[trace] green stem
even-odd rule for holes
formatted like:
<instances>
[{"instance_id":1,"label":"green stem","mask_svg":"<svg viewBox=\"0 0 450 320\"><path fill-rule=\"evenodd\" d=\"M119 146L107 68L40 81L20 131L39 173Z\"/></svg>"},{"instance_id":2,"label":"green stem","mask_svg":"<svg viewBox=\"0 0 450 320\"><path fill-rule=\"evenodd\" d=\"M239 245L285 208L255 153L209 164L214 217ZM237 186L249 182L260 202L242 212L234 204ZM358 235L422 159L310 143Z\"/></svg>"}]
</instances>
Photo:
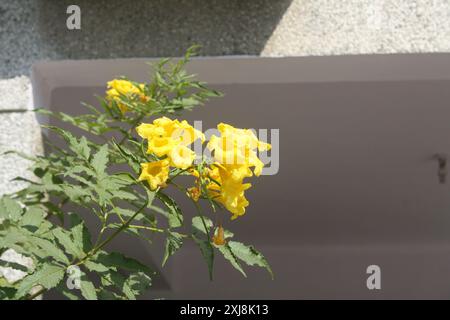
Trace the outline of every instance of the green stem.
<instances>
[{"instance_id":1,"label":"green stem","mask_svg":"<svg viewBox=\"0 0 450 320\"><path fill-rule=\"evenodd\" d=\"M106 239L98 245L91 250L84 258L79 261L76 265L80 265L82 264L88 259L94 255L111 241L119 234L124 230L129 227L130 223L134 220L134 218L146 208L148 204L147 200L144 205L137 211L127 220L115 231Z\"/></svg>"}]
</instances>

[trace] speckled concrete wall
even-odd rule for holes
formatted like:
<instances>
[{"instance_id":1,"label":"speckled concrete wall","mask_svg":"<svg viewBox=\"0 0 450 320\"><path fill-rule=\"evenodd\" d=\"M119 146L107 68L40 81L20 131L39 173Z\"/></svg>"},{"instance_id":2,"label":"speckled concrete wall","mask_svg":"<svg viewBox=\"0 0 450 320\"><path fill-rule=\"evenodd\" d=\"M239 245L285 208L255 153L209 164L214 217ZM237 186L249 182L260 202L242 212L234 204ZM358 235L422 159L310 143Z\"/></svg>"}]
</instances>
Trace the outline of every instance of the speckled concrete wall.
<instances>
[{"instance_id":1,"label":"speckled concrete wall","mask_svg":"<svg viewBox=\"0 0 450 320\"><path fill-rule=\"evenodd\" d=\"M450 52L450 1L444 0L241 0L135 0L123 1L115 0L77 1L55 0L0 0L0 80L0 118L0 153L11 148L32 153L40 152L42 148L37 122L29 109L31 105L28 75L32 64L37 60L95 58L177 56L193 43L203 45L202 55L238 55L287 56L414 52ZM12 156L0 157L0 194L20 188L20 184L7 182L13 177L24 173L27 164ZM66 9L69 4L78 4L82 11L82 30L70 31L65 28Z\"/></svg>"}]
</instances>

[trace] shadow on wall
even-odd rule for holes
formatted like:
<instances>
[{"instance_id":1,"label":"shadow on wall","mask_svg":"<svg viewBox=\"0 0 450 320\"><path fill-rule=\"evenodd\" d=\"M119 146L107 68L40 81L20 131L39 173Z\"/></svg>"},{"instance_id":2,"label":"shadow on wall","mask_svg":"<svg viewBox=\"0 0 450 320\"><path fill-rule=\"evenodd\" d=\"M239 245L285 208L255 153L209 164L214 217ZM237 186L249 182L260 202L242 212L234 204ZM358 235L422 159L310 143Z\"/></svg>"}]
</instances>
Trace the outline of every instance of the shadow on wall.
<instances>
[{"instance_id":1,"label":"shadow on wall","mask_svg":"<svg viewBox=\"0 0 450 320\"><path fill-rule=\"evenodd\" d=\"M42 42L62 58L72 59L89 58L180 56L192 44L202 45L202 55L237 55L244 54L255 55L259 54L292 0L264 0L260 1L220 0L162 0L158 1L138 0L127 1L115 0L98 0L94 1L80 0L76 2L80 7L82 14L82 30L70 31L65 28L66 9L73 1L39 0L39 19L38 28Z\"/></svg>"}]
</instances>

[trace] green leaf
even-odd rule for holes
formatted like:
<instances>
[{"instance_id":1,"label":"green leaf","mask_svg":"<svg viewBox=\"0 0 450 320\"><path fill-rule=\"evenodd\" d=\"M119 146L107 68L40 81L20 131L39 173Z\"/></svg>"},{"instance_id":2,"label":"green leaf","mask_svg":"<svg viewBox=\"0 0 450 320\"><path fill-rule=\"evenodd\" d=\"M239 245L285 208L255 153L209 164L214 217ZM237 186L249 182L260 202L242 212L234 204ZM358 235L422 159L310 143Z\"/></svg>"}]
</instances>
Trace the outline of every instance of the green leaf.
<instances>
[{"instance_id":1,"label":"green leaf","mask_svg":"<svg viewBox=\"0 0 450 320\"><path fill-rule=\"evenodd\" d=\"M199 238L196 237L198 236L192 235L193 239L198 246L203 257L207 264L210 281L211 280L213 279L213 273L214 255L214 251L212 245L209 241L199 239Z\"/></svg>"},{"instance_id":2,"label":"green leaf","mask_svg":"<svg viewBox=\"0 0 450 320\"><path fill-rule=\"evenodd\" d=\"M135 297L137 297L141 295L151 286L152 280L147 274L140 272L132 274L127 278L127 279L125 283L127 288L132 292Z\"/></svg>"},{"instance_id":3,"label":"green leaf","mask_svg":"<svg viewBox=\"0 0 450 320\"><path fill-rule=\"evenodd\" d=\"M129 166L130 166L136 174L140 171L140 162L138 158L129 150L118 144L114 141L113 142L114 147L118 150L123 159L127 161Z\"/></svg>"},{"instance_id":4,"label":"green leaf","mask_svg":"<svg viewBox=\"0 0 450 320\"><path fill-rule=\"evenodd\" d=\"M270 274L273 280L273 273L267 261L263 255L252 246L245 245L239 242L233 241L228 241L228 245L234 256L241 260L250 266L257 266L265 268Z\"/></svg>"},{"instance_id":5,"label":"green leaf","mask_svg":"<svg viewBox=\"0 0 450 320\"><path fill-rule=\"evenodd\" d=\"M135 300L136 298L132 290L129 286L126 280L119 272L115 271L111 271L111 272L104 274L101 275L101 281L103 286L108 287L113 286L117 288L125 295L126 299Z\"/></svg>"},{"instance_id":6,"label":"green leaf","mask_svg":"<svg viewBox=\"0 0 450 320\"><path fill-rule=\"evenodd\" d=\"M169 227L172 228L176 228L182 226L183 220L183 216L181 210L175 201L171 198L165 194L161 192L156 193L157 198L162 201L169 211L168 219Z\"/></svg>"},{"instance_id":7,"label":"green leaf","mask_svg":"<svg viewBox=\"0 0 450 320\"><path fill-rule=\"evenodd\" d=\"M214 254L214 249L212 245L208 235L207 230L211 228L213 224L211 220L207 217L203 217L203 222L202 217L198 216L194 216L192 220L192 238L199 248L202 255L207 264L209 276L212 281L213 276ZM206 230L204 229L206 225Z\"/></svg>"},{"instance_id":8,"label":"green leaf","mask_svg":"<svg viewBox=\"0 0 450 320\"><path fill-rule=\"evenodd\" d=\"M31 239L32 239L32 243L39 247L43 249L46 255L51 257L58 261L63 263L65 264L69 264L70 262L69 260L62 250L55 244L48 240L41 238L33 236Z\"/></svg>"},{"instance_id":9,"label":"green leaf","mask_svg":"<svg viewBox=\"0 0 450 320\"><path fill-rule=\"evenodd\" d=\"M193 233L196 235L204 235L208 237L209 239L208 230L212 229L213 223L209 218L206 217L196 216L192 218L192 223Z\"/></svg>"},{"instance_id":10,"label":"green leaf","mask_svg":"<svg viewBox=\"0 0 450 320\"><path fill-rule=\"evenodd\" d=\"M19 203L15 200L14 200L7 196L5 196L1 199L0 204L0 218L8 219L14 221L18 221L20 218L22 214L23 210Z\"/></svg>"},{"instance_id":11,"label":"green leaf","mask_svg":"<svg viewBox=\"0 0 450 320\"><path fill-rule=\"evenodd\" d=\"M95 287L93 284L86 275L86 274L82 273L80 280L81 281L80 286L81 293L85 299L90 300L96 300L98 299Z\"/></svg>"},{"instance_id":12,"label":"green leaf","mask_svg":"<svg viewBox=\"0 0 450 320\"><path fill-rule=\"evenodd\" d=\"M115 252L110 253L100 252L95 258L95 262L99 263L109 268L114 267L120 268L131 271L140 271L144 272L148 274L153 274L150 268L149 268L133 258L127 257L121 253Z\"/></svg>"},{"instance_id":13,"label":"green leaf","mask_svg":"<svg viewBox=\"0 0 450 320\"><path fill-rule=\"evenodd\" d=\"M81 258L83 256L83 252L74 242L69 232L60 228L55 228L52 233L56 237L58 241L64 248L68 253L75 257Z\"/></svg>"},{"instance_id":14,"label":"green leaf","mask_svg":"<svg viewBox=\"0 0 450 320\"><path fill-rule=\"evenodd\" d=\"M223 245L214 245L222 254L226 260L228 260L234 268L238 270L246 278L246 274L242 268L237 258L231 249L227 242L227 244Z\"/></svg>"},{"instance_id":15,"label":"green leaf","mask_svg":"<svg viewBox=\"0 0 450 320\"><path fill-rule=\"evenodd\" d=\"M124 200L136 200L137 198L134 194L126 191L118 190L116 191L114 191L113 197L116 198Z\"/></svg>"},{"instance_id":16,"label":"green leaf","mask_svg":"<svg viewBox=\"0 0 450 320\"><path fill-rule=\"evenodd\" d=\"M107 272L110 270L116 270L116 268L111 266L108 267L103 265L104 264L99 263L89 260L87 260L84 264L86 268L90 271L96 272L100 273Z\"/></svg>"},{"instance_id":17,"label":"green leaf","mask_svg":"<svg viewBox=\"0 0 450 320\"><path fill-rule=\"evenodd\" d=\"M94 169L99 177L101 177L105 175L106 166L108 162L108 145L106 144L105 143L93 157L91 164Z\"/></svg>"},{"instance_id":18,"label":"green leaf","mask_svg":"<svg viewBox=\"0 0 450 320\"><path fill-rule=\"evenodd\" d=\"M80 140L79 146L79 150L80 154L85 160L89 160L90 154L91 151L89 146L88 145L87 139L83 136Z\"/></svg>"},{"instance_id":19,"label":"green leaf","mask_svg":"<svg viewBox=\"0 0 450 320\"><path fill-rule=\"evenodd\" d=\"M168 230L165 247L165 252L162 264L164 266L166 263L169 257L175 253L178 249L180 249L183 243L183 236L179 233Z\"/></svg>"},{"instance_id":20,"label":"green leaf","mask_svg":"<svg viewBox=\"0 0 450 320\"><path fill-rule=\"evenodd\" d=\"M16 294L16 299L21 298L28 294L33 287L37 285L42 285L45 289L50 289L57 286L63 278L65 273L63 268L50 264L46 264L40 269L34 273L26 277L20 282L18 290Z\"/></svg>"},{"instance_id":21,"label":"green leaf","mask_svg":"<svg viewBox=\"0 0 450 320\"><path fill-rule=\"evenodd\" d=\"M91 236L87 228L84 223L78 215L73 213L70 215L71 221L71 231L74 243L77 248L77 251L81 252L86 253L92 249Z\"/></svg>"},{"instance_id":22,"label":"green leaf","mask_svg":"<svg viewBox=\"0 0 450 320\"><path fill-rule=\"evenodd\" d=\"M30 206L26 211L21 220L21 225L24 226L28 226L39 227L39 226L42 222L44 218L45 213L43 209L40 207L34 206Z\"/></svg>"},{"instance_id":23,"label":"green leaf","mask_svg":"<svg viewBox=\"0 0 450 320\"><path fill-rule=\"evenodd\" d=\"M23 229L10 227L7 227L7 229L3 231L0 228L0 248L9 248L19 243L24 243L28 241L29 239L26 234L23 233Z\"/></svg>"},{"instance_id":24,"label":"green leaf","mask_svg":"<svg viewBox=\"0 0 450 320\"><path fill-rule=\"evenodd\" d=\"M91 197L92 195L88 190L80 186L70 185L62 185L61 188L64 194L73 202L78 203L86 197Z\"/></svg>"}]
</instances>

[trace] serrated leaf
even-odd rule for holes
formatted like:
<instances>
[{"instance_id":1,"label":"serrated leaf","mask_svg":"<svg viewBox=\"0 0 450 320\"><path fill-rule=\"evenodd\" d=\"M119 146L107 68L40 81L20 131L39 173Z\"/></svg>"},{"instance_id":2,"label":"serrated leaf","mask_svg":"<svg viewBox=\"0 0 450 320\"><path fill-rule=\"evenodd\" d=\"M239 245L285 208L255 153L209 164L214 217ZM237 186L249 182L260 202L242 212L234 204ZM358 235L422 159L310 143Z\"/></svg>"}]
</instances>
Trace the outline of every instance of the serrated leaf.
<instances>
[{"instance_id":1,"label":"serrated leaf","mask_svg":"<svg viewBox=\"0 0 450 320\"><path fill-rule=\"evenodd\" d=\"M249 246L239 242L233 241L228 241L228 245L235 257L236 257L250 266L257 266L265 268L270 274L273 279L273 273L267 261L263 255L252 246Z\"/></svg>"},{"instance_id":2,"label":"serrated leaf","mask_svg":"<svg viewBox=\"0 0 450 320\"><path fill-rule=\"evenodd\" d=\"M119 152L123 159L128 162L128 165L132 168L135 173L139 173L140 169L140 162L138 158L130 151L122 146L121 146L114 141L113 140L113 144Z\"/></svg>"},{"instance_id":3,"label":"serrated leaf","mask_svg":"<svg viewBox=\"0 0 450 320\"><path fill-rule=\"evenodd\" d=\"M15 200L14 200L7 196L3 196L0 202L0 218L9 219L13 221L18 221L21 217L23 210L19 203Z\"/></svg>"},{"instance_id":4,"label":"serrated leaf","mask_svg":"<svg viewBox=\"0 0 450 320\"><path fill-rule=\"evenodd\" d=\"M80 253L81 252L86 253L92 249L91 236L87 228L84 223L78 215L72 213L70 216L71 220L71 231L74 243Z\"/></svg>"},{"instance_id":5,"label":"serrated leaf","mask_svg":"<svg viewBox=\"0 0 450 320\"><path fill-rule=\"evenodd\" d=\"M120 173L118 173L111 176L111 178L116 180L116 181L120 182L120 185L126 186L136 184L137 181L130 173L124 172Z\"/></svg>"},{"instance_id":6,"label":"serrated leaf","mask_svg":"<svg viewBox=\"0 0 450 320\"><path fill-rule=\"evenodd\" d=\"M202 240L198 238L194 235L192 235L193 239L198 246L203 257L206 262L208 269L209 278L212 280L213 278L213 273L214 255L214 251L212 246L210 242L205 240Z\"/></svg>"},{"instance_id":7,"label":"serrated leaf","mask_svg":"<svg viewBox=\"0 0 450 320\"><path fill-rule=\"evenodd\" d=\"M183 243L183 239L182 235L176 232L168 231L166 241L165 247L165 251L162 263L163 267L165 265L169 257L175 253L178 249L180 249Z\"/></svg>"},{"instance_id":8,"label":"serrated leaf","mask_svg":"<svg viewBox=\"0 0 450 320\"><path fill-rule=\"evenodd\" d=\"M18 290L16 294L16 298L20 298L24 296L29 293L32 288L37 285L42 285L44 288L49 289L56 287L64 277L64 269L58 266L45 264L42 268L38 270L34 273L26 277L20 282Z\"/></svg>"},{"instance_id":9,"label":"serrated leaf","mask_svg":"<svg viewBox=\"0 0 450 320\"><path fill-rule=\"evenodd\" d=\"M95 258L95 262L99 263L109 268L114 267L120 268L125 270L134 271L140 271L144 272L148 274L152 274L153 273L150 268L149 268L135 259L126 256L120 253L116 252L109 253L99 252Z\"/></svg>"},{"instance_id":10,"label":"serrated leaf","mask_svg":"<svg viewBox=\"0 0 450 320\"><path fill-rule=\"evenodd\" d=\"M79 150L80 154L85 160L89 160L90 154L91 151L89 146L88 145L87 139L83 136L80 140L79 145Z\"/></svg>"},{"instance_id":11,"label":"serrated leaf","mask_svg":"<svg viewBox=\"0 0 450 320\"><path fill-rule=\"evenodd\" d=\"M19 243L24 243L28 241L29 240L27 236L22 231L24 230L14 227L8 227L8 228L0 232L0 248L9 248Z\"/></svg>"},{"instance_id":12,"label":"serrated leaf","mask_svg":"<svg viewBox=\"0 0 450 320\"><path fill-rule=\"evenodd\" d=\"M101 177L105 175L106 166L108 162L108 145L104 144L99 150L93 157L91 163L92 166L99 177Z\"/></svg>"},{"instance_id":13,"label":"serrated leaf","mask_svg":"<svg viewBox=\"0 0 450 320\"><path fill-rule=\"evenodd\" d=\"M113 196L113 198L118 198L124 200L137 200L137 197L133 194L132 193L121 190L116 190L118 191L114 191Z\"/></svg>"},{"instance_id":14,"label":"serrated leaf","mask_svg":"<svg viewBox=\"0 0 450 320\"><path fill-rule=\"evenodd\" d=\"M115 268L110 266L109 267L102 265L104 264L93 262L95 261L86 260L88 261L84 262L85 267L90 271L96 272L100 273L107 272L110 270L115 270Z\"/></svg>"},{"instance_id":15,"label":"serrated leaf","mask_svg":"<svg viewBox=\"0 0 450 320\"><path fill-rule=\"evenodd\" d=\"M63 246L67 253L68 253L75 257L82 257L83 255L83 251L75 244L73 239L71 237L70 233L60 228L57 228L53 230L53 234L61 245Z\"/></svg>"},{"instance_id":16,"label":"serrated leaf","mask_svg":"<svg viewBox=\"0 0 450 320\"><path fill-rule=\"evenodd\" d=\"M198 216L194 216L192 220L192 238L199 248L202 255L207 264L209 276L212 281L213 275L214 255L214 251L213 247L209 238L208 231L213 225L212 221L208 217L204 217L202 222L202 217Z\"/></svg>"},{"instance_id":17,"label":"serrated leaf","mask_svg":"<svg viewBox=\"0 0 450 320\"><path fill-rule=\"evenodd\" d=\"M93 284L86 275L84 272L81 276L80 281L80 289L81 293L85 299L90 300L96 300L98 299L95 287Z\"/></svg>"},{"instance_id":18,"label":"serrated leaf","mask_svg":"<svg viewBox=\"0 0 450 320\"><path fill-rule=\"evenodd\" d=\"M231 249L228 244L223 245L214 245L222 254L226 260L228 260L234 268L238 270L245 277L247 277L245 272L242 268L237 258L234 254Z\"/></svg>"},{"instance_id":19,"label":"serrated leaf","mask_svg":"<svg viewBox=\"0 0 450 320\"><path fill-rule=\"evenodd\" d=\"M61 128L55 127L57 126L52 126L42 125L42 127L53 131L60 135L69 145L69 147L73 148L73 146L78 146L78 142L76 138L69 132ZM73 151L77 153L76 149L75 151L74 149Z\"/></svg>"},{"instance_id":20,"label":"serrated leaf","mask_svg":"<svg viewBox=\"0 0 450 320\"><path fill-rule=\"evenodd\" d=\"M213 224L211 220L206 217L196 216L192 218L192 223L193 233L197 235L203 235L209 238L208 231L208 230L212 228Z\"/></svg>"},{"instance_id":21,"label":"serrated leaf","mask_svg":"<svg viewBox=\"0 0 450 320\"><path fill-rule=\"evenodd\" d=\"M137 299L136 298L132 290L129 286L124 277L118 272L114 271L110 271L109 273L103 274L101 276L101 282L103 286L108 287L113 286L119 289L125 295L126 299L133 300Z\"/></svg>"},{"instance_id":22,"label":"serrated leaf","mask_svg":"<svg viewBox=\"0 0 450 320\"><path fill-rule=\"evenodd\" d=\"M132 274L127 278L127 279L125 283L127 288L129 288L135 297L138 297L144 293L151 286L152 280L147 274L140 272Z\"/></svg>"},{"instance_id":23,"label":"serrated leaf","mask_svg":"<svg viewBox=\"0 0 450 320\"><path fill-rule=\"evenodd\" d=\"M182 226L183 220L183 216L181 210L175 201L171 198L165 194L161 192L156 193L157 198L162 201L169 211L168 219L169 227L172 228L176 228Z\"/></svg>"},{"instance_id":24,"label":"serrated leaf","mask_svg":"<svg viewBox=\"0 0 450 320\"><path fill-rule=\"evenodd\" d=\"M43 209L40 207L34 206L30 206L32 207L28 207L26 211L21 220L21 225L24 226L28 226L39 227L39 226L42 222L44 218L45 213Z\"/></svg>"},{"instance_id":25,"label":"serrated leaf","mask_svg":"<svg viewBox=\"0 0 450 320\"><path fill-rule=\"evenodd\" d=\"M62 185L61 188L64 194L72 201L76 203L78 203L86 197L88 196L92 196L92 195L89 191L82 187L73 185Z\"/></svg>"},{"instance_id":26,"label":"serrated leaf","mask_svg":"<svg viewBox=\"0 0 450 320\"><path fill-rule=\"evenodd\" d=\"M43 249L46 255L51 257L58 261L63 263L65 264L69 264L70 262L66 255L64 253L57 245L50 241L42 238L36 237L32 237L31 239L33 244L34 244Z\"/></svg>"}]
</instances>

